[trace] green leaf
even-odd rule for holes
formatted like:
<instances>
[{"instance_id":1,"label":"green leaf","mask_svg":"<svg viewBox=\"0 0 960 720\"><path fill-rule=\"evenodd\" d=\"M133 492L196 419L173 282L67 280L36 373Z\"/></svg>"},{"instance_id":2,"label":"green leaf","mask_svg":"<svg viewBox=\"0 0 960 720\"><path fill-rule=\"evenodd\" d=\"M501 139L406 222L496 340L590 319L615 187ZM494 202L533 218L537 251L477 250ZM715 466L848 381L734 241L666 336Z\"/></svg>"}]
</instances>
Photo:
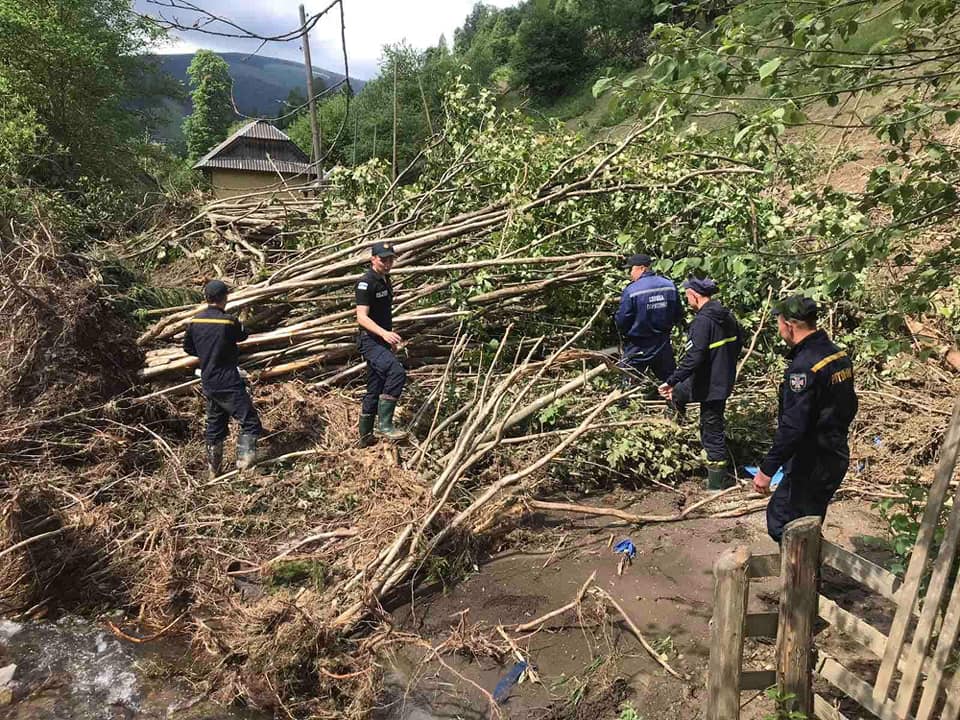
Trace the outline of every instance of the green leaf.
<instances>
[{"instance_id":1,"label":"green leaf","mask_svg":"<svg viewBox=\"0 0 960 720\"><path fill-rule=\"evenodd\" d=\"M665 14L668 10L672 8L672 2L661 2L654 7L654 14L658 16Z\"/></svg>"},{"instance_id":2,"label":"green leaf","mask_svg":"<svg viewBox=\"0 0 960 720\"><path fill-rule=\"evenodd\" d=\"M595 82L592 88L592 93L595 99L596 98L600 97L603 93L607 91L613 82L614 79L610 77L603 77Z\"/></svg>"},{"instance_id":3,"label":"green leaf","mask_svg":"<svg viewBox=\"0 0 960 720\"><path fill-rule=\"evenodd\" d=\"M782 57L775 57L762 65L759 69L759 78L762 80L775 73L782 63Z\"/></svg>"},{"instance_id":4,"label":"green leaf","mask_svg":"<svg viewBox=\"0 0 960 720\"><path fill-rule=\"evenodd\" d=\"M951 125L955 124L958 119L960 119L960 110L950 110L945 112L945 119L947 124Z\"/></svg>"}]
</instances>

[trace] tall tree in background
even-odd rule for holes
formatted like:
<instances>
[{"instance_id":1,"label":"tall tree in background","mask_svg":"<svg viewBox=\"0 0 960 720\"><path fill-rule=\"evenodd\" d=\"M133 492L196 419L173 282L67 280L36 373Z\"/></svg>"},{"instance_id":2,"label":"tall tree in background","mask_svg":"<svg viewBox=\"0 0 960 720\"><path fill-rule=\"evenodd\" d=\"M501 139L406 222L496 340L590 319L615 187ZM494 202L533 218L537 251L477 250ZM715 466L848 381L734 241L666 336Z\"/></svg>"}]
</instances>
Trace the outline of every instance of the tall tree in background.
<instances>
[{"instance_id":1,"label":"tall tree in background","mask_svg":"<svg viewBox=\"0 0 960 720\"><path fill-rule=\"evenodd\" d=\"M35 159L30 170L32 180L64 187L80 176L91 178L128 176L134 168L133 151L155 120L154 110L169 89L151 69L150 61L144 56L150 44L162 34L154 25L131 12L131 0L72 0L44 1L0 0L0 102L32 118L37 133L49 142L43 157Z\"/></svg>"},{"instance_id":2,"label":"tall tree in background","mask_svg":"<svg viewBox=\"0 0 960 720\"><path fill-rule=\"evenodd\" d=\"M196 53L187 72L192 90L191 95L193 111L184 121L184 134L186 139L189 159L195 160L203 155L212 147L226 138L231 124L235 118L231 98L232 80L229 73L229 66L219 55L207 50L201 50Z\"/></svg>"},{"instance_id":3,"label":"tall tree in background","mask_svg":"<svg viewBox=\"0 0 960 720\"><path fill-rule=\"evenodd\" d=\"M537 3L531 6L517 29L511 59L515 85L528 87L531 94L543 97L554 97L562 93L564 89L588 67L589 63L586 53L586 30L579 18L566 12L555 12L544 3Z\"/></svg>"}]
</instances>

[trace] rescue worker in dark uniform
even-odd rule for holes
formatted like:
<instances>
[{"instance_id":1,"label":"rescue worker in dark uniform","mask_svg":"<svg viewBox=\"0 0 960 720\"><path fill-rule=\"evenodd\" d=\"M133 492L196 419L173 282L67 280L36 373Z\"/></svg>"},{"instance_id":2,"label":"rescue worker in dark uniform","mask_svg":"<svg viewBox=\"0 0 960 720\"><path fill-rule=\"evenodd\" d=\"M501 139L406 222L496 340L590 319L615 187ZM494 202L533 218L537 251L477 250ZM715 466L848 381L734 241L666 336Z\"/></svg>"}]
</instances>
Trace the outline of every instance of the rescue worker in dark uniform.
<instances>
[{"instance_id":1,"label":"rescue worker in dark uniform","mask_svg":"<svg viewBox=\"0 0 960 720\"><path fill-rule=\"evenodd\" d=\"M845 352L837 347L823 330L817 329L818 308L815 301L808 297L792 296L777 304L778 331L791 350L788 355L790 362L780 387L778 426L772 446L761 463L754 479L754 489L763 494L769 492L771 478L781 466L785 472L767 507L767 526L769 535L779 543L786 525L797 518L815 515L825 518L827 506L843 479L849 464L848 431L858 409L852 362Z\"/></svg>"},{"instance_id":2,"label":"rescue worker in dark uniform","mask_svg":"<svg viewBox=\"0 0 960 720\"><path fill-rule=\"evenodd\" d=\"M660 388L660 393L671 402L681 416L689 402L700 402L700 439L707 456L707 490L722 490L735 483L727 468L727 453L724 418L726 401L732 391L736 375L736 362L743 345L742 329L730 311L712 297L719 289L714 280L693 278L683 282L686 300L697 313L689 327L686 353L676 369Z\"/></svg>"},{"instance_id":3,"label":"rescue worker in dark uniform","mask_svg":"<svg viewBox=\"0 0 960 720\"><path fill-rule=\"evenodd\" d=\"M632 256L626 260L626 265L630 270L631 283L623 290L619 308L614 318L617 327L624 340L621 366L640 374L650 371L661 383L667 380L677 367L670 339L672 328L681 321L683 312L677 288L673 282L651 271L652 260L649 255L641 253Z\"/></svg>"},{"instance_id":4,"label":"rescue worker in dark uniform","mask_svg":"<svg viewBox=\"0 0 960 720\"><path fill-rule=\"evenodd\" d=\"M374 442L375 424L376 432L390 440L402 440L407 434L393 427L394 413L406 380L406 372L395 353L402 340L392 329L392 310L393 290L389 276L396 254L391 243L374 243L371 252L371 268L365 272L356 287L356 315L359 326L359 349L367 364L367 392L363 399L359 421L360 445L367 446Z\"/></svg>"},{"instance_id":5,"label":"rescue worker in dark uniform","mask_svg":"<svg viewBox=\"0 0 960 720\"><path fill-rule=\"evenodd\" d=\"M202 390L207 400L206 433L206 458L211 478L220 475L223 453L223 444L228 432L228 423L231 416L241 424L241 430L237 440L237 468L243 470L256 463L257 440L264 431L238 367L239 352L237 344L249 336L239 319L225 312L228 294L228 286L220 280L210 280L203 289L208 306L189 321L183 341L183 348L186 353L200 358Z\"/></svg>"}]
</instances>

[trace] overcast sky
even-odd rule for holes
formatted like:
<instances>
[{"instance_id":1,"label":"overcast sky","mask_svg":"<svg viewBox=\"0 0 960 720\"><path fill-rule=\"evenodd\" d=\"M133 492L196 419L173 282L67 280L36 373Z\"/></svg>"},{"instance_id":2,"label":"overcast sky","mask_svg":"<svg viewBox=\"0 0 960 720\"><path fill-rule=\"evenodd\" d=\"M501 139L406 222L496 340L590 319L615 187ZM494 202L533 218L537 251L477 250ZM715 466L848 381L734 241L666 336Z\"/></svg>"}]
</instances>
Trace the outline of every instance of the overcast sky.
<instances>
[{"instance_id":1,"label":"overcast sky","mask_svg":"<svg viewBox=\"0 0 960 720\"><path fill-rule=\"evenodd\" d=\"M376 74L382 46L405 40L417 49L435 45L443 34L452 46L454 29L462 24L476 0L344 0L346 37L351 76L367 80ZM293 0L194 0L194 4L260 35L275 36L294 29L299 25L298 2ZM335 9L320 20L310 34L311 52L314 65L329 70L342 72L343 64L340 42L339 12ZM165 53L183 53L205 48L217 51L253 52L259 43L255 41L218 37L194 31L187 32L171 31L172 43L157 49ZM185 11L175 11L144 0L134 0L138 11L153 15L161 13L168 18L176 17L181 24L192 25L198 15ZM301 43L294 41L285 43L268 43L258 54L302 61ZM331 0L304 0L307 15L322 10ZM517 4L517 0L485 0L488 4L503 7Z\"/></svg>"}]
</instances>

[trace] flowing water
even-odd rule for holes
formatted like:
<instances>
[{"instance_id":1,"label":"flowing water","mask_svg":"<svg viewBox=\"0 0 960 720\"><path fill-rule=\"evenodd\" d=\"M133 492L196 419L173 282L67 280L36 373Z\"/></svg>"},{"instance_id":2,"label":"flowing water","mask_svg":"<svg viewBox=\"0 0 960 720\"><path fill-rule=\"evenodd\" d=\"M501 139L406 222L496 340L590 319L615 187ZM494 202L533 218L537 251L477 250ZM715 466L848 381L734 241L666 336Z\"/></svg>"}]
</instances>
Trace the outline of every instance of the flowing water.
<instances>
[{"instance_id":1,"label":"flowing water","mask_svg":"<svg viewBox=\"0 0 960 720\"><path fill-rule=\"evenodd\" d=\"M120 641L103 627L77 618L65 617L56 622L35 622L19 623L0 619L0 669L0 700L0 718L16 720L155 720L173 718L180 720L264 720L264 715L225 708L204 700L200 691L169 671L177 663L186 664L185 648L175 643L162 641L140 645ZM11 665L15 665L12 680L4 684Z\"/></svg>"}]
</instances>

